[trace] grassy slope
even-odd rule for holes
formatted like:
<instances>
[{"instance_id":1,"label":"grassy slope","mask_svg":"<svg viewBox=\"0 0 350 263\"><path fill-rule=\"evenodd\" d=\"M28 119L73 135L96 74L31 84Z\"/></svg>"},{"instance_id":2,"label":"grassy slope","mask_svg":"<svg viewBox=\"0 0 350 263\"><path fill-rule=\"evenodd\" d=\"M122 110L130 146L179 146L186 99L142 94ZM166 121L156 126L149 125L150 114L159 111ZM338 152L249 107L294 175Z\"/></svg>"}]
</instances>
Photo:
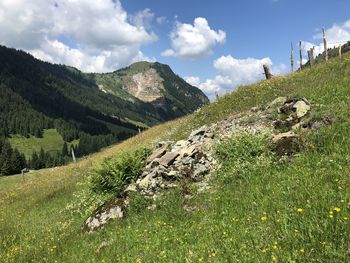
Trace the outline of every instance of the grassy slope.
<instances>
[{"instance_id":1,"label":"grassy slope","mask_svg":"<svg viewBox=\"0 0 350 263\"><path fill-rule=\"evenodd\" d=\"M135 262L139 258L144 262L264 262L275 260L282 262L322 262L345 262L350 255L350 227L349 223L350 183L349 171L350 165L350 139L348 135L350 128L350 58L347 54L341 61L337 59L294 75L261 82L255 85L240 88L235 92L224 97L217 103L209 105L199 113L155 127L137 136L73 164L63 167L38 171L27 176L25 183L21 183L21 177L0 178L0 256L4 261L23 262L27 261L92 262ZM310 146L297 156L290 165L277 164L271 159L248 163L246 169L226 163L212 182L214 191L201 193L190 200L184 198L183 191L191 191L191 187L186 185L168 193L157 202L158 208L153 211L143 208L149 204L141 198L135 197L126 220L112 223L105 229L93 234L82 234L79 229L83 218L60 212L74 196L72 195L81 187L77 182L82 181L98 162L104 158L162 139L181 139L194 127L221 119L230 114L268 103L280 95L307 97L313 104L321 104L313 110L316 116L331 115L335 121L333 125L313 134L304 134L308 139ZM113 241L111 245L100 253L95 251L103 241ZM181 208L184 204L198 207L197 211L188 214ZM331 219L329 212L337 206L342 210ZM296 211L302 207L302 214Z\"/></svg>"},{"instance_id":2,"label":"grassy slope","mask_svg":"<svg viewBox=\"0 0 350 263\"><path fill-rule=\"evenodd\" d=\"M43 131L43 138L37 138L31 135L29 139L19 135L14 135L9 139L11 144L13 148L17 148L20 152L25 154L26 158L29 159L35 150L39 154L41 147L47 152L53 154L57 152L61 152L64 141L61 135L57 131L56 129L48 129ZM77 144L78 142L77 140L67 144L69 146L72 144Z\"/></svg>"}]
</instances>

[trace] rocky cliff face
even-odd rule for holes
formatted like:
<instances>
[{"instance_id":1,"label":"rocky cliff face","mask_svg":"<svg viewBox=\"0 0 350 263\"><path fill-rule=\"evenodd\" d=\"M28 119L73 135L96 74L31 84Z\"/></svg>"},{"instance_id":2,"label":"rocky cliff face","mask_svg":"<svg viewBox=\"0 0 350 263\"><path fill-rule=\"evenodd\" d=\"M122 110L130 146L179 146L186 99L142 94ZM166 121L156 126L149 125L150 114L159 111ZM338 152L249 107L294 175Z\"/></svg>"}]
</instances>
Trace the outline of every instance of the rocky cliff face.
<instances>
[{"instance_id":1,"label":"rocky cliff face","mask_svg":"<svg viewBox=\"0 0 350 263\"><path fill-rule=\"evenodd\" d=\"M127 92L139 99L145 102L151 102L149 103L156 102L160 98L161 98L165 89L163 85L163 80L158 73L153 67L142 72L132 75L131 80L132 80L122 87L127 91Z\"/></svg>"},{"instance_id":2,"label":"rocky cliff face","mask_svg":"<svg viewBox=\"0 0 350 263\"><path fill-rule=\"evenodd\" d=\"M187 114L210 102L205 94L197 88L189 84L173 72L169 66L160 63L138 62L126 68L107 74L96 74L96 80L100 87L106 92L123 97L127 100L132 101L141 101L150 104L157 109L159 114L165 119L169 119Z\"/></svg>"}]
</instances>

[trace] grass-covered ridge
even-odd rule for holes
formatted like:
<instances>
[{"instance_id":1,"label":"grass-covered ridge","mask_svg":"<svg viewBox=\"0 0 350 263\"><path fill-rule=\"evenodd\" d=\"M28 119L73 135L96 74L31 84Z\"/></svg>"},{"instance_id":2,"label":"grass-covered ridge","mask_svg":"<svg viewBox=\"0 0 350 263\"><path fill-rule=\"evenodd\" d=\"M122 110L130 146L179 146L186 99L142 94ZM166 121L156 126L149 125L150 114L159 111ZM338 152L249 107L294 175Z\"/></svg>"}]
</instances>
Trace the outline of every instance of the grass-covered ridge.
<instances>
[{"instance_id":1,"label":"grass-covered ridge","mask_svg":"<svg viewBox=\"0 0 350 263\"><path fill-rule=\"evenodd\" d=\"M347 54L342 60L335 59L291 76L282 77L241 88L206 107L196 114L152 128L137 136L73 164L64 167L39 171L29 175L23 184L20 177L0 178L0 258L7 262L47 261L72 262L183 262L264 262L272 261L285 262L346 262L350 255L350 191L350 178L348 173L350 166L350 139L348 135L350 128L350 58ZM184 138L191 130L203 124L221 120L230 114L246 111L252 107L265 105L278 96L305 97L312 103L314 117L328 116L333 119L333 124L316 131L300 135L308 142L306 148L289 163L279 163L268 149L269 139L262 136L238 136L222 145L216 150L223 164L211 181L212 190L197 194L192 185L185 182L179 188L169 192L154 203L158 206L154 211L145 208L153 203L137 195L131 197L132 201L125 220L113 222L104 229L92 234L83 234L80 229L84 217L78 214L73 215L65 209L79 191L87 177L104 158L133 151L141 146L148 146L159 140ZM196 209L187 213L183 208L184 204ZM103 241L109 244L105 249L98 249ZM191 200L184 197L191 191L194 196Z\"/></svg>"}]
</instances>

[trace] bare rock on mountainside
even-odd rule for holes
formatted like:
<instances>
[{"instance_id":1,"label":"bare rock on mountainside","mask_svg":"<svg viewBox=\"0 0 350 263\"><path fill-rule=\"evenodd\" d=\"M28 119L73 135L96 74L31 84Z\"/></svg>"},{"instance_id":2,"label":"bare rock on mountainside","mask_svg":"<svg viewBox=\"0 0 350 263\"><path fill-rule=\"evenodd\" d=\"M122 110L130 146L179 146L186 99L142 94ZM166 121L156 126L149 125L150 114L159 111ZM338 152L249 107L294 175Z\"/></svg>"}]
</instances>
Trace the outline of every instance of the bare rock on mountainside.
<instances>
[{"instance_id":1,"label":"bare rock on mountainside","mask_svg":"<svg viewBox=\"0 0 350 263\"><path fill-rule=\"evenodd\" d=\"M137 101L148 103L158 110L158 114L167 119L184 115L192 112L204 105L210 103L205 94L199 89L191 85L175 74L169 66L156 62L144 62L135 63L127 67L111 73L99 74L94 74L98 84L103 86L104 91L116 95L118 94L127 100L136 102Z\"/></svg>"},{"instance_id":2,"label":"bare rock on mountainside","mask_svg":"<svg viewBox=\"0 0 350 263\"><path fill-rule=\"evenodd\" d=\"M129 93L143 101L148 102L153 102L162 97L162 92L165 90L163 84L163 80L158 73L153 67L142 72L135 74L130 78L133 80L127 83L122 87Z\"/></svg>"}]
</instances>

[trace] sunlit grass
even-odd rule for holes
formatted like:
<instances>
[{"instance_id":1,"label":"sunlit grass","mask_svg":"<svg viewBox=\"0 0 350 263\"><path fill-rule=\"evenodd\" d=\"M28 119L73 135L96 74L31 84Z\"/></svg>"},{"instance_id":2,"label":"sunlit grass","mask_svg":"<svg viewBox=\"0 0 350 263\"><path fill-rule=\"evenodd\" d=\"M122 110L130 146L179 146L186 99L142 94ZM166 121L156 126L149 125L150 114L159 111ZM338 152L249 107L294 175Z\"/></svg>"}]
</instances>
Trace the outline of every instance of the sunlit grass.
<instances>
[{"instance_id":1,"label":"sunlit grass","mask_svg":"<svg viewBox=\"0 0 350 263\"><path fill-rule=\"evenodd\" d=\"M350 255L350 175L350 65L349 56L345 56L343 60L335 59L302 72L241 88L204 108L200 112L150 129L120 144L109 147L100 152L63 167L48 169L25 175L25 181L19 176L0 179L0 259L5 262L103 262L196 262L346 262ZM135 194L125 220L113 222L104 229L92 234L83 234L80 229L84 217L71 215L63 209L74 199L74 193L80 190L80 184L98 163L107 157L134 150L142 146L148 146L160 140L184 138L193 128L222 119L230 114L248 110L252 107L265 105L278 96L306 97L312 103L314 117L328 116L333 120L333 124L318 131L302 134L307 143L306 148L289 163L279 163L268 150L268 139L259 137L238 138L221 146L217 151L232 153L241 149L239 162L234 154L228 154L228 158L222 160L224 166L212 177L210 191L198 193L193 185L184 181L180 187L168 192L154 203ZM251 159L245 150L259 148L259 156ZM191 213L183 209L184 205L194 208ZM106 248L99 248L102 242L110 243ZM156 204L156 210L146 209L152 204ZM192 200L184 197L190 192L193 196ZM251 142L252 147L241 147Z\"/></svg>"},{"instance_id":2,"label":"sunlit grass","mask_svg":"<svg viewBox=\"0 0 350 263\"><path fill-rule=\"evenodd\" d=\"M47 152L53 155L61 152L64 142L62 136L58 133L56 129L48 129L43 131L43 138L38 138L32 135L28 138L18 135L12 135L9 140L13 148L17 148L21 153L25 154L27 161L31 158L33 151L39 153L42 148ZM79 140L75 140L68 144L68 146L73 145L77 145Z\"/></svg>"}]
</instances>

